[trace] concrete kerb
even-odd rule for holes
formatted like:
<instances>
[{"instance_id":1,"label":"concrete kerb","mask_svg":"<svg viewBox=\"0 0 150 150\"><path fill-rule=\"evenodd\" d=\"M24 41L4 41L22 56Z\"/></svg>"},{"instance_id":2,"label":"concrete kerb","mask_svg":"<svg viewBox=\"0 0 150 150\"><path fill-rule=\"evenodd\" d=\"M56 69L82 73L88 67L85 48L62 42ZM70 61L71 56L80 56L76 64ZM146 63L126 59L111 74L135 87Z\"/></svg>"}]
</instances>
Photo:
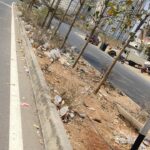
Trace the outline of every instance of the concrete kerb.
<instances>
[{"instance_id":1,"label":"concrete kerb","mask_svg":"<svg viewBox=\"0 0 150 150\"><path fill-rule=\"evenodd\" d=\"M29 68L29 71L32 85L37 107L40 123L41 125L44 142L45 150L72 150L72 147L69 141L65 130L62 122L56 109L55 105L51 102L51 98L49 94L49 89L47 85L42 72L39 65L35 55L33 51L32 52L32 47L30 42L26 34L26 32L23 24L21 20L18 15L18 13L17 6L13 4L14 13L15 19L16 17L15 23L16 21L15 26L17 30L16 32L18 32L16 35L20 34L22 39L27 64Z\"/></svg>"}]
</instances>

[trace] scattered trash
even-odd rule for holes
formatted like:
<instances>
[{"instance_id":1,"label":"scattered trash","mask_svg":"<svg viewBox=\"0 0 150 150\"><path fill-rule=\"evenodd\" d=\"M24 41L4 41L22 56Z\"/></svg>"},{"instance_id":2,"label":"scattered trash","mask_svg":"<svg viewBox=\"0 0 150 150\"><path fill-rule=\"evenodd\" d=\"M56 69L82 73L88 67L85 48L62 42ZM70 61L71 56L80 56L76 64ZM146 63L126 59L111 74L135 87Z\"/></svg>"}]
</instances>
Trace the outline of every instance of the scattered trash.
<instances>
[{"instance_id":1,"label":"scattered trash","mask_svg":"<svg viewBox=\"0 0 150 150\"><path fill-rule=\"evenodd\" d=\"M30 39L30 43L33 44L34 42L34 40L32 39Z\"/></svg>"},{"instance_id":2,"label":"scattered trash","mask_svg":"<svg viewBox=\"0 0 150 150\"><path fill-rule=\"evenodd\" d=\"M51 26L51 30L53 30L55 28L52 24Z\"/></svg>"},{"instance_id":3,"label":"scattered trash","mask_svg":"<svg viewBox=\"0 0 150 150\"><path fill-rule=\"evenodd\" d=\"M93 119L93 120L99 123L102 123L100 119L96 118Z\"/></svg>"},{"instance_id":4,"label":"scattered trash","mask_svg":"<svg viewBox=\"0 0 150 150\"><path fill-rule=\"evenodd\" d=\"M144 145L149 146L150 146L150 140L146 139L143 141L143 143Z\"/></svg>"},{"instance_id":5,"label":"scattered trash","mask_svg":"<svg viewBox=\"0 0 150 150\"><path fill-rule=\"evenodd\" d=\"M84 100L83 104L85 107L89 107L85 102Z\"/></svg>"},{"instance_id":6,"label":"scattered trash","mask_svg":"<svg viewBox=\"0 0 150 150\"><path fill-rule=\"evenodd\" d=\"M40 130L38 130L36 131L38 136L41 137Z\"/></svg>"},{"instance_id":7,"label":"scattered trash","mask_svg":"<svg viewBox=\"0 0 150 150\"><path fill-rule=\"evenodd\" d=\"M42 139L39 140L39 141L42 146L44 144Z\"/></svg>"},{"instance_id":8,"label":"scattered trash","mask_svg":"<svg viewBox=\"0 0 150 150\"><path fill-rule=\"evenodd\" d=\"M33 127L37 128L35 129L40 129L40 127L38 125L34 124L33 123Z\"/></svg>"},{"instance_id":9,"label":"scattered trash","mask_svg":"<svg viewBox=\"0 0 150 150\"><path fill-rule=\"evenodd\" d=\"M60 117L64 117L69 111L69 107L67 106L62 107L59 111Z\"/></svg>"},{"instance_id":10,"label":"scattered trash","mask_svg":"<svg viewBox=\"0 0 150 150\"><path fill-rule=\"evenodd\" d=\"M76 115L72 112L70 114L69 112L69 116L71 117L72 120L75 116Z\"/></svg>"},{"instance_id":11,"label":"scattered trash","mask_svg":"<svg viewBox=\"0 0 150 150\"><path fill-rule=\"evenodd\" d=\"M64 57L61 57L59 60L61 64L66 66L70 66L70 65Z\"/></svg>"},{"instance_id":12,"label":"scattered trash","mask_svg":"<svg viewBox=\"0 0 150 150\"><path fill-rule=\"evenodd\" d=\"M51 34L52 32L49 28L47 31L48 34Z\"/></svg>"},{"instance_id":13,"label":"scattered trash","mask_svg":"<svg viewBox=\"0 0 150 150\"><path fill-rule=\"evenodd\" d=\"M28 103L24 102L20 104L22 105L20 106L25 107L29 107L30 105Z\"/></svg>"},{"instance_id":14,"label":"scattered trash","mask_svg":"<svg viewBox=\"0 0 150 150\"><path fill-rule=\"evenodd\" d=\"M50 47L49 43L45 43L43 46L46 50L50 48Z\"/></svg>"},{"instance_id":15,"label":"scattered trash","mask_svg":"<svg viewBox=\"0 0 150 150\"><path fill-rule=\"evenodd\" d=\"M33 27L32 26L28 24L29 25L25 25L25 27L26 31L30 31Z\"/></svg>"},{"instance_id":16,"label":"scattered trash","mask_svg":"<svg viewBox=\"0 0 150 150\"><path fill-rule=\"evenodd\" d=\"M132 137L128 137L130 136L126 137L125 135L119 134L121 135L116 135L115 138L115 142L119 144L133 144L134 140L134 138Z\"/></svg>"},{"instance_id":17,"label":"scattered trash","mask_svg":"<svg viewBox=\"0 0 150 150\"><path fill-rule=\"evenodd\" d=\"M147 147L142 143L139 148L138 150L147 150Z\"/></svg>"},{"instance_id":18,"label":"scattered trash","mask_svg":"<svg viewBox=\"0 0 150 150\"><path fill-rule=\"evenodd\" d=\"M27 66L24 66L25 72L28 73L29 73L29 68L28 70Z\"/></svg>"},{"instance_id":19,"label":"scattered trash","mask_svg":"<svg viewBox=\"0 0 150 150\"><path fill-rule=\"evenodd\" d=\"M92 107L88 108L89 110L96 111L96 109Z\"/></svg>"},{"instance_id":20,"label":"scattered trash","mask_svg":"<svg viewBox=\"0 0 150 150\"><path fill-rule=\"evenodd\" d=\"M84 119L87 115L85 113L81 113L77 111L75 111L73 112L81 118Z\"/></svg>"},{"instance_id":21,"label":"scattered trash","mask_svg":"<svg viewBox=\"0 0 150 150\"><path fill-rule=\"evenodd\" d=\"M75 51L77 48L75 46L71 46L70 50L71 49L73 51Z\"/></svg>"},{"instance_id":22,"label":"scattered trash","mask_svg":"<svg viewBox=\"0 0 150 150\"><path fill-rule=\"evenodd\" d=\"M119 95L124 96L126 95L121 91L119 89L118 93Z\"/></svg>"},{"instance_id":23,"label":"scattered trash","mask_svg":"<svg viewBox=\"0 0 150 150\"><path fill-rule=\"evenodd\" d=\"M25 100L25 97L22 97L23 100Z\"/></svg>"},{"instance_id":24,"label":"scattered trash","mask_svg":"<svg viewBox=\"0 0 150 150\"><path fill-rule=\"evenodd\" d=\"M52 66L48 66L47 69L48 72L52 72L51 67Z\"/></svg>"},{"instance_id":25,"label":"scattered trash","mask_svg":"<svg viewBox=\"0 0 150 150\"><path fill-rule=\"evenodd\" d=\"M45 52L43 53L49 57L50 58L54 60L52 61L58 60L61 56L59 49L53 49L49 52Z\"/></svg>"},{"instance_id":26,"label":"scattered trash","mask_svg":"<svg viewBox=\"0 0 150 150\"><path fill-rule=\"evenodd\" d=\"M103 95L99 93L97 94L101 97L103 97Z\"/></svg>"},{"instance_id":27,"label":"scattered trash","mask_svg":"<svg viewBox=\"0 0 150 150\"><path fill-rule=\"evenodd\" d=\"M86 117L86 114L82 113L78 113L79 117L83 119Z\"/></svg>"},{"instance_id":28,"label":"scattered trash","mask_svg":"<svg viewBox=\"0 0 150 150\"><path fill-rule=\"evenodd\" d=\"M62 97L61 97L58 95L56 95L54 99L54 103L56 106L60 106L61 102L62 102Z\"/></svg>"},{"instance_id":29,"label":"scattered trash","mask_svg":"<svg viewBox=\"0 0 150 150\"><path fill-rule=\"evenodd\" d=\"M119 123L118 119L114 119L113 123L116 124L118 124Z\"/></svg>"},{"instance_id":30,"label":"scattered trash","mask_svg":"<svg viewBox=\"0 0 150 150\"><path fill-rule=\"evenodd\" d=\"M59 93L55 88L54 93L59 94Z\"/></svg>"}]
</instances>

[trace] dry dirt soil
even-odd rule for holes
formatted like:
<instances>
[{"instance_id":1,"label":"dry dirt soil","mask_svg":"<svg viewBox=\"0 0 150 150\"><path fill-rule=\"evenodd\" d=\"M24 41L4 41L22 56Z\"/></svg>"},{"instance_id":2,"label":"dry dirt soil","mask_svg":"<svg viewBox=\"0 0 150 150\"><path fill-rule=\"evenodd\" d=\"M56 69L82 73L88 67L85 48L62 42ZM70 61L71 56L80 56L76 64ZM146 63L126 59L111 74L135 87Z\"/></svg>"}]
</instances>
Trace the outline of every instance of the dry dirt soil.
<instances>
[{"instance_id":1,"label":"dry dirt soil","mask_svg":"<svg viewBox=\"0 0 150 150\"><path fill-rule=\"evenodd\" d=\"M64 124L72 144L74 150L90 150L115 149L126 150L130 148L131 144L129 143L122 144L121 142L117 142L117 137L124 136L130 138L134 141L135 137L137 136L137 132L130 125L118 112L115 104L120 104L124 108L138 118L138 115L140 115L140 108L130 99L121 92L108 85L103 86L99 93L96 95L93 94L93 91L97 86L99 82L101 74L89 65L82 59L74 70L70 66L62 65L59 60L52 63L46 55L41 57L37 57L40 65L44 73L45 78L50 88L50 93L53 97L53 102L56 95L61 96L64 101L64 105L67 105L72 111L83 115L86 118L82 118L81 116L77 115L71 120Z\"/></svg>"},{"instance_id":2,"label":"dry dirt soil","mask_svg":"<svg viewBox=\"0 0 150 150\"><path fill-rule=\"evenodd\" d=\"M41 49L43 48L45 43L38 41L37 29L32 27L32 28L28 26L27 34L32 43L33 49L36 55L42 71L50 90L50 94L52 98L52 103L57 95L61 97L63 101L62 100L61 106L57 106L58 114L63 106L68 106L73 115L72 119L63 120L65 128L70 140L74 150L108 150L112 149L117 150L129 150L138 134L136 130L131 126L129 122L124 119L119 113L117 109L116 104L118 104L135 117L138 121L144 122L146 118L141 114L143 113L138 105L137 105L129 98L117 89L108 83L105 84L98 93L96 96L93 92L98 85L101 78L102 74L89 65L85 60L81 59L75 69L72 69L72 65L74 60L77 55L69 52L65 53L61 53L61 57L57 60L53 61L45 54L45 50ZM57 39L50 42L48 42L47 50L50 51L55 48L59 47L61 42ZM49 40L46 34L42 37L45 38L43 41Z\"/></svg>"}]
</instances>

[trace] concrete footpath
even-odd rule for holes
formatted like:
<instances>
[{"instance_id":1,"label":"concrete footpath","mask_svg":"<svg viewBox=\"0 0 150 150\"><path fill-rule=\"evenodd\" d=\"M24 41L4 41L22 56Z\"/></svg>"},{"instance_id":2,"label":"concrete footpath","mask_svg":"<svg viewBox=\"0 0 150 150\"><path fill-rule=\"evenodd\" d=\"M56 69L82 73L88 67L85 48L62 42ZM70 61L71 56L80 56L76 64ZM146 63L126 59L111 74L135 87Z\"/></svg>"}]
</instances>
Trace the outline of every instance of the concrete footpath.
<instances>
[{"instance_id":1,"label":"concrete footpath","mask_svg":"<svg viewBox=\"0 0 150 150\"><path fill-rule=\"evenodd\" d=\"M24 49L26 62L27 62L28 69L31 81L35 99L35 101L39 117L43 138L44 146L46 150L71 150L72 148L69 141L67 136L62 122L59 116L55 106L51 102L51 98L49 93L49 89L46 83L42 72L36 59L36 57L32 50L32 47L26 34L26 32L24 28L24 24L22 20L18 17L18 13L17 8L18 7L14 6L14 13L15 13L17 34L21 39L17 42L21 42L22 46L22 49Z\"/></svg>"},{"instance_id":2,"label":"concrete footpath","mask_svg":"<svg viewBox=\"0 0 150 150\"><path fill-rule=\"evenodd\" d=\"M44 150L43 139L41 132L41 129L38 114L37 116L37 111L35 103L35 99L34 97L30 79L28 71L26 62L25 57L24 49L21 42L20 41L20 34L18 34L18 27L15 23L16 18L14 8L14 3L12 6L12 23L14 20L14 28L13 26L11 27L15 29L14 30L15 37L12 37L12 40L16 40L15 46L16 48L17 62L18 74L18 78L19 86L18 84L19 90L19 94L20 98L19 99L20 103L21 115L21 129L18 129L17 134L19 134L18 130L19 131L22 131L22 136L20 140L21 141L22 141L23 148L22 149L25 150ZM12 147L10 143L9 146L9 150L13 150L14 148L14 146L13 145L16 145L17 148L15 149L21 149L21 147L20 148L21 143L20 142L16 143L17 144L13 144ZM15 118L13 118L13 123L15 120ZM17 114L13 114L16 116L17 116ZM15 139L14 142L15 143Z\"/></svg>"}]
</instances>

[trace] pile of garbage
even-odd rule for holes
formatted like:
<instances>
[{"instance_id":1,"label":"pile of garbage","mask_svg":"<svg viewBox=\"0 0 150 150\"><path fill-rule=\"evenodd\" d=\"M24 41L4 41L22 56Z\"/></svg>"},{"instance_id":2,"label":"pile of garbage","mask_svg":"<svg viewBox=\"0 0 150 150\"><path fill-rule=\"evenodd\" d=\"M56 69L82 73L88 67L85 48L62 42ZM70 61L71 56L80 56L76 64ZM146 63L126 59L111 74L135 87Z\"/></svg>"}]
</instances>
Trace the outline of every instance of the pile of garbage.
<instances>
[{"instance_id":1,"label":"pile of garbage","mask_svg":"<svg viewBox=\"0 0 150 150\"><path fill-rule=\"evenodd\" d=\"M54 102L53 102L57 108L58 111L61 118L64 123L67 123L74 119L76 116L81 117L79 118L84 119L86 116L86 114L82 113L77 112L79 111L74 110L70 107L65 104L65 102L61 96L57 95L54 97Z\"/></svg>"},{"instance_id":2,"label":"pile of garbage","mask_svg":"<svg viewBox=\"0 0 150 150\"><path fill-rule=\"evenodd\" d=\"M58 49L60 48L54 48L56 49L52 49L48 51L45 51L44 54L45 55L49 58L52 63L56 61L58 61L64 66L69 67L73 65L75 58L75 56L68 52L64 53L63 54L63 50Z\"/></svg>"},{"instance_id":3,"label":"pile of garbage","mask_svg":"<svg viewBox=\"0 0 150 150\"><path fill-rule=\"evenodd\" d=\"M116 133L114 136L114 139L117 144L125 145L130 144L128 145L133 145L135 141L136 137L132 135L128 135ZM148 148L150 145L150 140L147 138L145 138L143 142L140 146L139 150L147 150L147 146Z\"/></svg>"}]
</instances>

